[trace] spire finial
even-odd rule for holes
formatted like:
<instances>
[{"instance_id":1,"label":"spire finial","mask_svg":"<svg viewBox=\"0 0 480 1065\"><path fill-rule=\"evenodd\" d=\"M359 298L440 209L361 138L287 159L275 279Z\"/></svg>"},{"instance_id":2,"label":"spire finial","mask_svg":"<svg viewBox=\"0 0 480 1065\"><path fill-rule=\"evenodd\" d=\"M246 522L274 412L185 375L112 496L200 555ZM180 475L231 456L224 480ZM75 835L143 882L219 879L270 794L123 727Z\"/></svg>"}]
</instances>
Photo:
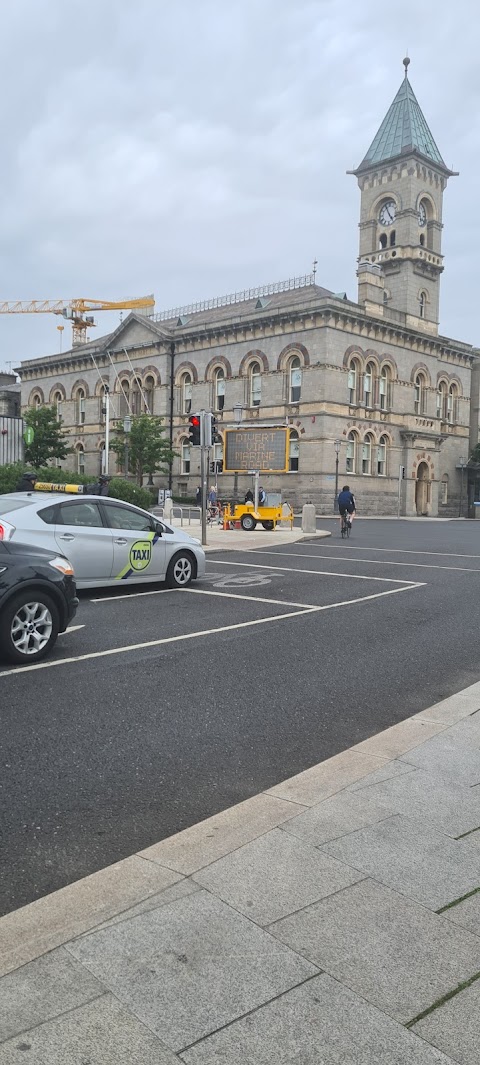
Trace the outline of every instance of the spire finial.
<instances>
[{"instance_id":1,"label":"spire finial","mask_svg":"<svg viewBox=\"0 0 480 1065\"><path fill-rule=\"evenodd\" d=\"M405 78L409 77L408 76L408 67L410 63L410 59L407 54L407 56L403 59L403 64L405 68Z\"/></svg>"}]
</instances>

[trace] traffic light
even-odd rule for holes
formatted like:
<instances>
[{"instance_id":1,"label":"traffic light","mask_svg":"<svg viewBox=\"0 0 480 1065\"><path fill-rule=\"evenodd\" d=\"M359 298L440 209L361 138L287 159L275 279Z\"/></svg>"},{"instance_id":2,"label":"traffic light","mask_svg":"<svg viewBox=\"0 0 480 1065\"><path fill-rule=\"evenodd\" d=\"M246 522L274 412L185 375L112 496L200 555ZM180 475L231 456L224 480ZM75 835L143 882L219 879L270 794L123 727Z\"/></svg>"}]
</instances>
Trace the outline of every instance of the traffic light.
<instances>
[{"instance_id":1,"label":"traffic light","mask_svg":"<svg viewBox=\"0 0 480 1065\"><path fill-rule=\"evenodd\" d=\"M201 440L201 420L200 415L196 414L189 417L189 426L188 437L191 446L200 446Z\"/></svg>"},{"instance_id":2,"label":"traffic light","mask_svg":"<svg viewBox=\"0 0 480 1065\"><path fill-rule=\"evenodd\" d=\"M221 437L218 431L217 419L213 413L211 416L211 439L212 445L216 444L221 442Z\"/></svg>"}]
</instances>

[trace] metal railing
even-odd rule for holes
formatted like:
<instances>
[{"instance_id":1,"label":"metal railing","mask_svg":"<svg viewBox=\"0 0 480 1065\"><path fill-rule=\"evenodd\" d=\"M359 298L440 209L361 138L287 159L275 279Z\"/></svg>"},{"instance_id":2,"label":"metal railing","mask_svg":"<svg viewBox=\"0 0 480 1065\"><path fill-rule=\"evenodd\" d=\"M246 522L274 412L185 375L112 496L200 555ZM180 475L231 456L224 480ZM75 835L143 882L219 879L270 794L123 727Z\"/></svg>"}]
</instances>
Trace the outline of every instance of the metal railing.
<instances>
[{"instance_id":1,"label":"metal railing","mask_svg":"<svg viewBox=\"0 0 480 1065\"><path fill-rule=\"evenodd\" d=\"M185 524L192 525L192 513L194 517L194 520L200 523L201 519L201 509L196 506L183 507L178 505L173 505L169 510L169 518L164 517L165 507L159 505L152 508L152 513L156 516L162 518L166 521L171 520L180 520L181 528Z\"/></svg>"},{"instance_id":2,"label":"metal railing","mask_svg":"<svg viewBox=\"0 0 480 1065\"><path fill-rule=\"evenodd\" d=\"M315 274L311 273L279 282L263 285L214 298L166 310L149 316L151 320L159 322L225 306L305 287L315 284Z\"/></svg>"}]
</instances>

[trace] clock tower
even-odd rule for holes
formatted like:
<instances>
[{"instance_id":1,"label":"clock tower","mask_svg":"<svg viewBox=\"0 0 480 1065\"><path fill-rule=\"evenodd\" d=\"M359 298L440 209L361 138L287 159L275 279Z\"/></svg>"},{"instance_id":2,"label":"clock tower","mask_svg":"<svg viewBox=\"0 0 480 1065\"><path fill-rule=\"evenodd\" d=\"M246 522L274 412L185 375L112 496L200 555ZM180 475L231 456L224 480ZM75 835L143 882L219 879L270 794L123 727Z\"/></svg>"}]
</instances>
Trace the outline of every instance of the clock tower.
<instances>
[{"instance_id":1,"label":"clock tower","mask_svg":"<svg viewBox=\"0 0 480 1065\"><path fill-rule=\"evenodd\" d=\"M383 301L386 314L390 308L405 315L407 325L434 334L438 333L439 309L439 283L444 264L441 249L443 193L449 177L456 174L445 165L407 77L410 59L406 58L403 82L367 153L358 168L350 173L356 175L361 192L361 205L359 263L367 262L380 266L384 279Z\"/></svg>"}]
</instances>

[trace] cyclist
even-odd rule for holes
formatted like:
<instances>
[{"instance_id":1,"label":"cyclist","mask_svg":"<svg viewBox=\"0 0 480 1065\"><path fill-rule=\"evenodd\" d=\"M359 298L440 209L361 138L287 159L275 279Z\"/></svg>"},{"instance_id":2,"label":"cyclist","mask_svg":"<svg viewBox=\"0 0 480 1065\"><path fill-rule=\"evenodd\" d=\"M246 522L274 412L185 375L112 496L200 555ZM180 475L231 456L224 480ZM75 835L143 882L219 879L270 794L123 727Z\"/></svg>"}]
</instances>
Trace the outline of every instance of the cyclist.
<instances>
[{"instance_id":1,"label":"cyclist","mask_svg":"<svg viewBox=\"0 0 480 1065\"><path fill-rule=\"evenodd\" d=\"M348 515L347 520L349 525L351 526L356 512L356 507L355 498L348 485L344 485L338 496L338 504L340 519L340 527L342 526L342 522L344 515Z\"/></svg>"}]
</instances>

